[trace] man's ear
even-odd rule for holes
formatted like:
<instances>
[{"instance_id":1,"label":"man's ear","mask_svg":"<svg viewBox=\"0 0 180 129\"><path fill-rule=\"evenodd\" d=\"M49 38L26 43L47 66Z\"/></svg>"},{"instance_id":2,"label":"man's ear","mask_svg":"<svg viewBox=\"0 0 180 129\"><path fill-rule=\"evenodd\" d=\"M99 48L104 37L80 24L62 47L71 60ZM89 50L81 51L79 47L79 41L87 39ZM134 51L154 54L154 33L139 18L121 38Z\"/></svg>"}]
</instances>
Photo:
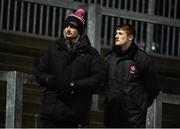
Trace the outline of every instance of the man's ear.
<instances>
[{"instance_id":1,"label":"man's ear","mask_svg":"<svg viewBox=\"0 0 180 129\"><path fill-rule=\"evenodd\" d=\"M135 37L131 34L130 36L129 34L129 40L131 40L131 42L134 38Z\"/></svg>"}]
</instances>

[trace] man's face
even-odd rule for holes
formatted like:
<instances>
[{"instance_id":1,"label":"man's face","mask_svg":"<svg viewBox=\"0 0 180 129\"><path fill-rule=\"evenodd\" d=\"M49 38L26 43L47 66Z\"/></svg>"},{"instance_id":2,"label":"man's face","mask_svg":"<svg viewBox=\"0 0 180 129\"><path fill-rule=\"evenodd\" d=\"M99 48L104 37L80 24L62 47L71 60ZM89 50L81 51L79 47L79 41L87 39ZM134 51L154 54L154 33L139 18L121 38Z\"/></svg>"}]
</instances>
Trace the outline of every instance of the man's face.
<instances>
[{"instance_id":1,"label":"man's face","mask_svg":"<svg viewBox=\"0 0 180 129\"><path fill-rule=\"evenodd\" d=\"M68 39L74 41L78 40L80 36L79 32L78 31L75 27L71 25L67 25L64 30L64 36Z\"/></svg>"},{"instance_id":2,"label":"man's face","mask_svg":"<svg viewBox=\"0 0 180 129\"><path fill-rule=\"evenodd\" d=\"M129 46L131 44L133 37L132 35L129 35L126 33L127 32L121 29L117 29L119 30L116 30L115 41L115 45L119 45L123 47L124 46Z\"/></svg>"}]
</instances>

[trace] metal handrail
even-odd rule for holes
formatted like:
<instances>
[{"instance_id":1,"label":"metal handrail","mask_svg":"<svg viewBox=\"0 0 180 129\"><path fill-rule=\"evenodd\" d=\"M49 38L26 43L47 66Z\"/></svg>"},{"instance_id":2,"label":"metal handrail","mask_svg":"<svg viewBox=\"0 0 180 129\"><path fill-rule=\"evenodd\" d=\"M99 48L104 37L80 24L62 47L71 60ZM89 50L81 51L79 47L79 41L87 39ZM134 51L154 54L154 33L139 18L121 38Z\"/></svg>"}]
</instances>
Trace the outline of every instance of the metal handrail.
<instances>
[{"instance_id":1,"label":"metal handrail","mask_svg":"<svg viewBox=\"0 0 180 129\"><path fill-rule=\"evenodd\" d=\"M0 81L7 81L6 108L6 114L5 127L8 128L18 128L22 127L22 118L23 90L23 86L24 84L35 85L39 85L36 81L35 77L34 75L26 74L22 72L16 71L0 71ZM160 92L156 99L154 101L152 105L148 109L146 124L146 127L151 128L158 128L162 127L162 104L164 103L180 105L180 95L169 94L161 92ZM98 110L98 107L97 108L91 109L94 110ZM95 105L97 105L99 104L95 103Z\"/></svg>"},{"instance_id":2,"label":"metal handrail","mask_svg":"<svg viewBox=\"0 0 180 129\"><path fill-rule=\"evenodd\" d=\"M6 105L6 114L5 127L8 128L18 128L22 127L22 117L23 91L23 86L24 84L35 85L39 85L36 80L34 75L30 74L26 74L22 72L16 71L0 71L0 81L7 81ZM91 108L91 110L97 110L98 106L97 105L98 101L98 97L97 95L93 95L93 100Z\"/></svg>"},{"instance_id":3,"label":"metal handrail","mask_svg":"<svg viewBox=\"0 0 180 129\"><path fill-rule=\"evenodd\" d=\"M151 128L161 128L162 126L162 107L164 103L169 104L171 104L180 105L180 95L171 94L167 93L163 93L162 90L157 97L154 101L154 102L151 107L149 107L147 115L146 127Z\"/></svg>"}]
</instances>

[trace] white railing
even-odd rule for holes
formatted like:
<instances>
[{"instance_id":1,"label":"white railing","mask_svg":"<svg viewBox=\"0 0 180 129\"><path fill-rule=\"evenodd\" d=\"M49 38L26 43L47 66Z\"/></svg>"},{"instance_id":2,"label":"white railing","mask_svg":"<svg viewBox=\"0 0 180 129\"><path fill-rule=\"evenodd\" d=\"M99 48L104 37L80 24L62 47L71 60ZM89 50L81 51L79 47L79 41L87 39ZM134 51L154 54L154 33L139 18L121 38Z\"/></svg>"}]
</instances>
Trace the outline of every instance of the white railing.
<instances>
[{"instance_id":1,"label":"white railing","mask_svg":"<svg viewBox=\"0 0 180 129\"><path fill-rule=\"evenodd\" d=\"M8 128L21 128L22 126L22 110L23 104L22 106L23 100L23 85L25 84L34 85L38 85L38 84L35 79L35 76L33 75L25 74L21 72L15 71L0 71L0 81L7 81L6 102L6 114L5 127ZM156 99L155 100L152 106L148 109L146 127L149 128L161 128L162 126L162 104L164 103L180 105L180 95L167 94L167 93L160 92L160 93ZM97 105L96 109L94 108L95 109L90 108L95 111L98 110L99 110ZM97 101L96 101L92 104L98 105Z\"/></svg>"},{"instance_id":2,"label":"white railing","mask_svg":"<svg viewBox=\"0 0 180 129\"><path fill-rule=\"evenodd\" d=\"M25 84L38 86L39 84L37 83L34 75L26 74L21 72L15 71L0 71L0 81L5 81L7 82L6 101L6 110L5 127L8 128L21 128L22 126L22 117L23 91L23 85ZM98 96L94 94L93 97L92 103L91 110L94 111L98 110Z\"/></svg>"},{"instance_id":3,"label":"white railing","mask_svg":"<svg viewBox=\"0 0 180 129\"><path fill-rule=\"evenodd\" d=\"M146 127L149 128L161 128L162 126L162 119L163 115L162 117L163 104L171 104L180 105L180 95L169 94L161 92L159 94L152 105L148 110L147 116Z\"/></svg>"},{"instance_id":4,"label":"white railing","mask_svg":"<svg viewBox=\"0 0 180 129\"><path fill-rule=\"evenodd\" d=\"M34 77L35 76L25 74L21 72L13 71L0 71L0 81L7 81L6 102L6 110L5 127L8 128L21 128L22 126L22 116L23 92L23 85L26 84L38 85L35 80Z\"/></svg>"}]
</instances>

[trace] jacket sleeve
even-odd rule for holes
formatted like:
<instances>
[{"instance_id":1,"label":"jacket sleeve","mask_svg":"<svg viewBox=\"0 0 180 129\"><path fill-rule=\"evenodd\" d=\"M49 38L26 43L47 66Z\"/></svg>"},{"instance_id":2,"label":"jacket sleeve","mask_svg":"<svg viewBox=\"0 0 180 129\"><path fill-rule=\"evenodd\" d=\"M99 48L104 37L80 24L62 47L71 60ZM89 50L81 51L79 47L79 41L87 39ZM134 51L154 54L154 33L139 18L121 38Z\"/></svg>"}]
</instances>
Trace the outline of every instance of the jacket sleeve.
<instances>
[{"instance_id":1,"label":"jacket sleeve","mask_svg":"<svg viewBox=\"0 0 180 129\"><path fill-rule=\"evenodd\" d=\"M90 66L90 76L87 78L82 79L78 80L77 81L77 86L78 84L77 88L81 91L84 92L88 93L86 92L100 93L103 89L103 85L102 85L104 80L105 74L105 68L103 59L101 57L97 51L96 50L95 54L93 54Z\"/></svg>"},{"instance_id":2,"label":"jacket sleeve","mask_svg":"<svg viewBox=\"0 0 180 129\"><path fill-rule=\"evenodd\" d=\"M146 63L145 65L144 72L145 70L144 75L145 78L144 79L145 90L147 94L147 105L148 107L151 106L151 105L156 97L157 97L158 94L160 89L159 88L159 82L157 70L154 64L151 59L147 59L145 63Z\"/></svg>"},{"instance_id":3,"label":"jacket sleeve","mask_svg":"<svg viewBox=\"0 0 180 129\"><path fill-rule=\"evenodd\" d=\"M48 57L49 50L40 60L40 61L35 74L37 82L41 85L49 88L52 87L53 87L54 80L54 76L50 74L49 75L48 69L49 55Z\"/></svg>"}]
</instances>

